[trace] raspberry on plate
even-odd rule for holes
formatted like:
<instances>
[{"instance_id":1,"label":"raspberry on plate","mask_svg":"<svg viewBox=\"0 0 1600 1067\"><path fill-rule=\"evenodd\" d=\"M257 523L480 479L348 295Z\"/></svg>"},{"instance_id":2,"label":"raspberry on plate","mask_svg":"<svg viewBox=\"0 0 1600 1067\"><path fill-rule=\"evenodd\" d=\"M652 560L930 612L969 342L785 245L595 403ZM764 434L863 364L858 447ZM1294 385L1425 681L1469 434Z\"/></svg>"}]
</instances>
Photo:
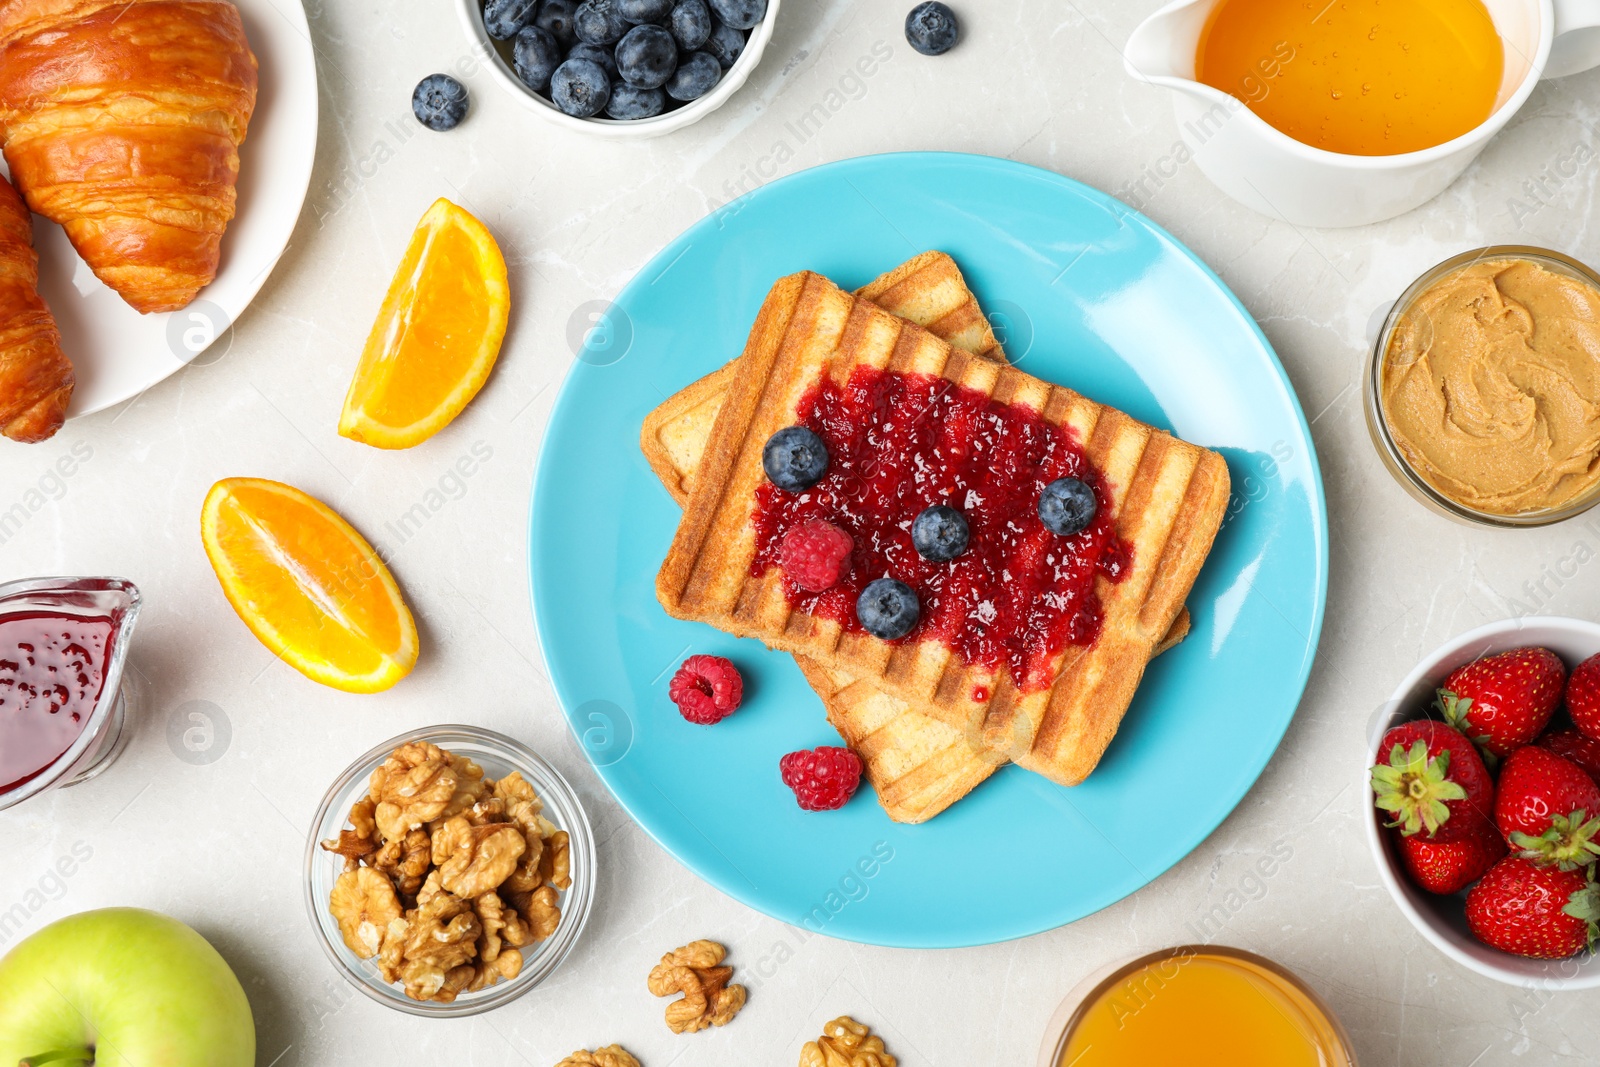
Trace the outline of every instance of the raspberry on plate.
<instances>
[{"instance_id":1,"label":"raspberry on plate","mask_svg":"<svg viewBox=\"0 0 1600 1067\"><path fill-rule=\"evenodd\" d=\"M701 725L713 725L732 714L741 704L743 688L742 677L731 661L723 657L700 654L689 657L677 671L669 684L669 696L687 721Z\"/></svg>"},{"instance_id":2,"label":"raspberry on plate","mask_svg":"<svg viewBox=\"0 0 1600 1067\"><path fill-rule=\"evenodd\" d=\"M826 520L813 519L798 524L785 533L779 549L779 562L787 575L802 589L812 592L823 592L839 582L847 568L854 542L848 533Z\"/></svg>"},{"instance_id":3,"label":"raspberry on plate","mask_svg":"<svg viewBox=\"0 0 1600 1067\"><path fill-rule=\"evenodd\" d=\"M851 798L858 787L863 767L860 759L848 748L824 745L813 750L801 750L789 753L780 759L780 772L783 780L795 793L799 806L807 812L839 809Z\"/></svg>"}]
</instances>

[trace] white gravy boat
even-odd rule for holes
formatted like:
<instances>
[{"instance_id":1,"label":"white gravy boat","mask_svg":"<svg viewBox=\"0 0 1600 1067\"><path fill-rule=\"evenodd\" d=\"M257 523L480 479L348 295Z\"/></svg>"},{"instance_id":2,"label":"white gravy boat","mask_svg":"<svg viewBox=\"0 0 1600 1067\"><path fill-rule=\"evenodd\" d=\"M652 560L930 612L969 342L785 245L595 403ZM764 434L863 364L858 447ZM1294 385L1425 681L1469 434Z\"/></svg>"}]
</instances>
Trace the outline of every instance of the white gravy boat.
<instances>
[{"instance_id":1,"label":"white gravy boat","mask_svg":"<svg viewBox=\"0 0 1600 1067\"><path fill-rule=\"evenodd\" d=\"M1174 0L1136 28L1123 52L1127 69L1135 78L1174 90L1174 105L1186 152L1162 159L1169 173L1148 172L1133 184L1130 198L1138 209L1186 157L1192 157L1211 181L1233 198L1265 215L1308 227L1356 226L1392 218L1428 201L1449 186L1523 105L1541 78L1569 75L1600 65L1600 0L1484 0L1505 48L1504 75L1493 112L1481 125L1454 139L1424 150L1387 156L1362 156L1331 152L1300 143L1269 125L1237 98L1195 80L1196 52L1207 17L1222 0Z\"/></svg>"}]
</instances>

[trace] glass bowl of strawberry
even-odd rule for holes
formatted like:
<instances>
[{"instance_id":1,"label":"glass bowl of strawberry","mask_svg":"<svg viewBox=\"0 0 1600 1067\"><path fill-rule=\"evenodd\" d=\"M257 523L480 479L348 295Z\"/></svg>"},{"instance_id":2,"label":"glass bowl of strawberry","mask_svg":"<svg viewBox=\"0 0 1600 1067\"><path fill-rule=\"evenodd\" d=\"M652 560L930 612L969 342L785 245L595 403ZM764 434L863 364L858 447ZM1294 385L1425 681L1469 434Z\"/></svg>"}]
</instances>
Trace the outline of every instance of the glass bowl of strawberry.
<instances>
[{"instance_id":1,"label":"glass bowl of strawberry","mask_svg":"<svg viewBox=\"0 0 1600 1067\"><path fill-rule=\"evenodd\" d=\"M1445 644L1415 666L1371 720L1365 773L1371 805L1364 829L1383 883L1406 918L1441 952L1472 971L1508 984L1552 990L1600 987L1600 963L1592 948L1600 928L1600 719L1600 623L1559 617L1510 619L1475 629Z\"/></svg>"}]
</instances>

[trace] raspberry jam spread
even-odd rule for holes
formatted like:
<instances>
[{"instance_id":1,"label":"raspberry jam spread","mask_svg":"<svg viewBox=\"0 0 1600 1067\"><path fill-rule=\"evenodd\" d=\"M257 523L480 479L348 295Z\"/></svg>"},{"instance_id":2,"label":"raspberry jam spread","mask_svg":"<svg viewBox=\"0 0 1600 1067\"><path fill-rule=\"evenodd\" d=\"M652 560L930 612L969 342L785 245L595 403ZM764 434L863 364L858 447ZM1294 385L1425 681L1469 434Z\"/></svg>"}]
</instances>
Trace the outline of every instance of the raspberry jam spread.
<instances>
[{"instance_id":1,"label":"raspberry jam spread","mask_svg":"<svg viewBox=\"0 0 1600 1067\"><path fill-rule=\"evenodd\" d=\"M0 615L0 793L16 788L45 770L70 748L84 730L102 692L115 624L108 617L81 617L40 612Z\"/></svg>"},{"instance_id":2,"label":"raspberry jam spread","mask_svg":"<svg viewBox=\"0 0 1600 1067\"><path fill-rule=\"evenodd\" d=\"M1098 575L1117 582L1128 570L1131 548L1117 536L1103 480L1068 429L1048 423L1035 410L1006 404L941 378L858 367L844 386L826 377L800 400L796 422L822 437L830 460L824 477L806 491L791 494L766 481L759 486L754 517L757 549L750 574L757 578L777 564L784 533L799 522L824 518L854 537L850 562L837 586L820 593L807 592L785 575L785 592L793 609L839 622L849 632L864 632L854 609L865 585L886 575L910 585L921 601L921 620L905 639L938 639L970 663L995 670L1004 664L1020 689L1038 688L1050 682L1051 662L1066 644L1091 645L1099 634L1101 611L1094 583ZM1069 538L1052 534L1038 520L1038 497L1048 482L1070 475L1093 486L1101 507L1087 528ZM968 549L951 562L932 562L918 554L911 535L912 523L924 509L939 503L962 511L971 529Z\"/></svg>"}]
</instances>

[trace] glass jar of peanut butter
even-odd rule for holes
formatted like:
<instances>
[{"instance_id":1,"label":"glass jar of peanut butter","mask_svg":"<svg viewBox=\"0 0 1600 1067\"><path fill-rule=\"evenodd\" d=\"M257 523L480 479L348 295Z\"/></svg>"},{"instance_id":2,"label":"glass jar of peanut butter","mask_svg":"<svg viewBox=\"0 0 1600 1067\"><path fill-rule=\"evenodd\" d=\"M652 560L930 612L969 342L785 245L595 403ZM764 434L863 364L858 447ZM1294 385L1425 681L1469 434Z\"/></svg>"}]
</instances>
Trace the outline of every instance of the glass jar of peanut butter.
<instances>
[{"instance_id":1,"label":"glass jar of peanut butter","mask_svg":"<svg viewBox=\"0 0 1600 1067\"><path fill-rule=\"evenodd\" d=\"M1493 246L1458 255L1432 268L1411 285L1391 309L1370 358L1364 396L1368 426L1383 461L1402 486L1435 511L1466 523L1499 527L1542 526L1569 518L1600 502L1600 277L1580 262L1549 250L1520 246Z\"/></svg>"}]
</instances>

